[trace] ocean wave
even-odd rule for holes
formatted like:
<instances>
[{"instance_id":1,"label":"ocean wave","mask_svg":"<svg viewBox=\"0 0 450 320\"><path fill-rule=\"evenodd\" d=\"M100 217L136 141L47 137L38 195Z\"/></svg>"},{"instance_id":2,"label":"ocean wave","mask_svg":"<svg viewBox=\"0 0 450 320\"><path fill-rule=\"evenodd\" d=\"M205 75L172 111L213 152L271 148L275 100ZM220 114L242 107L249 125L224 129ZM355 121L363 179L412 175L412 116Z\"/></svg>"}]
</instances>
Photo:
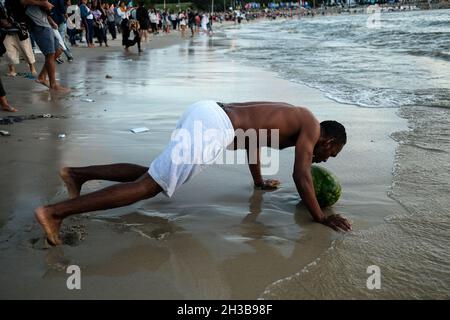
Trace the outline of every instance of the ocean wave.
<instances>
[{"instance_id":1,"label":"ocean wave","mask_svg":"<svg viewBox=\"0 0 450 320\"><path fill-rule=\"evenodd\" d=\"M450 187L450 110L424 107L408 108L402 107L399 114L408 119L412 130L393 133L394 138L399 142L395 157L393 182L389 195L404 207L407 213L396 214L385 218L385 222L369 229L353 232L342 239L335 241L327 251L296 274L277 281L268 286L260 296L261 299L444 299L450 298L450 217L448 193ZM373 265L378 266L381 273L381 289L370 290L367 286L369 275L367 268Z\"/></svg>"}]
</instances>

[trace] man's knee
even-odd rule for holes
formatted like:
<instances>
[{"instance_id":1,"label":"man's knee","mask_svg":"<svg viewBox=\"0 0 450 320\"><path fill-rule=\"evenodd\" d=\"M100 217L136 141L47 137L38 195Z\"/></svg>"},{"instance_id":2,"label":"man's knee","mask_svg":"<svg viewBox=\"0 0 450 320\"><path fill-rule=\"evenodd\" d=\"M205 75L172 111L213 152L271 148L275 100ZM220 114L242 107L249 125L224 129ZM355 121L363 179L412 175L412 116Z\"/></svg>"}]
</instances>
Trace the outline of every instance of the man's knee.
<instances>
[{"instance_id":1,"label":"man's knee","mask_svg":"<svg viewBox=\"0 0 450 320\"><path fill-rule=\"evenodd\" d=\"M135 182L139 184L140 189L142 193L147 198L153 197L163 190L162 189L156 181L147 173L146 173Z\"/></svg>"},{"instance_id":2,"label":"man's knee","mask_svg":"<svg viewBox=\"0 0 450 320\"><path fill-rule=\"evenodd\" d=\"M50 63L54 61L55 59L55 53L50 53L46 55L45 58L46 62L49 62Z\"/></svg>"}]
</instances>

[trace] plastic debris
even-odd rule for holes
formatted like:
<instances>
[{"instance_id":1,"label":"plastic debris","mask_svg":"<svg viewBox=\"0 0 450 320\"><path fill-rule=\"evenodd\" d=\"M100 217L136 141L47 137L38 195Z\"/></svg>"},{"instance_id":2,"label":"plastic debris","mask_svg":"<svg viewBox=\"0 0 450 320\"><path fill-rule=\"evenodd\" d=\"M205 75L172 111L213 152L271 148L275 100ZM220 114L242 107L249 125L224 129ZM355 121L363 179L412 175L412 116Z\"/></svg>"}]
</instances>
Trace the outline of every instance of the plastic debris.
<instances>
[{"instance_id":1,"label":"plastic debris","mask_svg":"<svg viewBox=\"0 0 450 320\"><path fill-rule=\"evenodd\" d=\"M45 118L50 118L53 116L50 114L43 114L42 117Z\"/></svg>"},{"instance_id":2,"label":"plastic debris","mask_svg":"<svg viewBox=\"0 0 450 320\"><path fill-rule=\"evenodd\" d=\"M84 98L80 100L83 102L93 102L96 100L88 98Z\"/></svg>"},{"instance_id":3,"label":"plastic debris","mask_svg":"<svg viewBox=\"0 0 450 320\"><path fill-rule=\"evenodd\" d=\"M135 133L139 133L151 131L148 128L144 127L140 127L138 128L130 129L131 132Z\"/></svg>"},{"instance_id":4,"label":"plastic debris","mask_svg":"<svg viewBox=\"0 0 450 320\"><path fill-rule=\"evenodd\" d=\"M107 79L112 79L112 76L108 74L104 77Z\"/></svg>"},{"instance_id":5,"label":"plastic debris","mask_svg":"<svg viewBox=\"0 0 450 320\"><path fill-rule=\"evenodd\" d=\"M9 132L4 130L0 130L0 135L3 136L10 136L10 133Z\"/></svg>"},{"instance_id":6,"label":"plastic debris","mask_svg":"<svg viewBox=\"0 0 450 320\"><path fill-rule=\"evenodd\" d=\"M66 135L64 134L60 134L59 133L58 138L62 139L66 137Z\"/></svg>"}]
</instances>

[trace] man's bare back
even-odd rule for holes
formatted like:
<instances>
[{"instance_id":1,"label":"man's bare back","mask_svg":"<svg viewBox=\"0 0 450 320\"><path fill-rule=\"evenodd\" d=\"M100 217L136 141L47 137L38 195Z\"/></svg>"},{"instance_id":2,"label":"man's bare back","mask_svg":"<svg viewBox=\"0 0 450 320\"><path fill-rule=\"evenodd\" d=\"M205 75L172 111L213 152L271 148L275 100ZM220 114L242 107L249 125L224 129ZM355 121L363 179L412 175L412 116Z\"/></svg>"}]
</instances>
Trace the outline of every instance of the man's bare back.
<instances>
[{"instance_id":1,"label":"man's bare back","mask_svg":"<svg viewBox=\"0 0 450 320\"><path fill-rule=\"evenodd\" d=\"M267 146L272 147L270 139L270 130L274 129L278 130L279 136L278 147L282 149L295 146L299 135L304 126L312 127L313 126L319 127L319 122L309 110L289 104L280 102L269 102L259 101L257 102L231 103L223 104L223 108L229 117L235 130L241 129L244 131L251 129L258 130L263 129L268 130L268 137Z\"/></svg>"},{"instance_id":2,"label":"man's bare back","mask_svg":"<svg viewBox=\"0 0 450 320\"><path fill-rule=\"evenodd\" d=\"M256 130L258 139L256 148L249 148L246 140L245 145L249 159L253 157L257 161L249 162L249 167L255 186L265 189L276 188L281 182L271 179L263 179L260 168L260 146L285 148L295 146L295 160L292 177L301 198L315 221L337 230L351 230L351 225L346 219L338 215L327 216L322 212L315 195L311 174L311 163L325 161L330 157L336 157L346 143L345 127L335 121L324 121L320 123L309 110L281 102L253 102L222 104L209 101L196 103L186 111L194 115L186 119L189 125L208 114L212 123L220 123L223 127L214 130L220 132L234 129L235 141L239 130L246 131ZM155 180L160 173L148 167L127 163L123 163L83 167L67 167L62 169L60 174L68 189L71 200L61 202L36 208L35 215L45 232L50 243L57 245L62 243L59 233L62 221L70 215L125 206L155 196L166 189L169 183L178 182L170 173L189 172L179 176L184 179L176 186L181 186L199 165L188 163L174 163L164 166L165 158L160 156L151 163L158 161L164 177L170 177L167 182ZM80 196L81 186L89 180L103 180L121 182L106 188ZM278 130L278 142L270 141L271 130ZM221 147L226 148L234 138L232 133L223 145L217 140ZM267 131L267 142L262 144L261 134L259 130ZM223 108L230 121L213 121L225 117L219 106ZM167 150L172 151L172 144ZM238 143L234 147L241 147Z\"/></svg>"}]
</instances>

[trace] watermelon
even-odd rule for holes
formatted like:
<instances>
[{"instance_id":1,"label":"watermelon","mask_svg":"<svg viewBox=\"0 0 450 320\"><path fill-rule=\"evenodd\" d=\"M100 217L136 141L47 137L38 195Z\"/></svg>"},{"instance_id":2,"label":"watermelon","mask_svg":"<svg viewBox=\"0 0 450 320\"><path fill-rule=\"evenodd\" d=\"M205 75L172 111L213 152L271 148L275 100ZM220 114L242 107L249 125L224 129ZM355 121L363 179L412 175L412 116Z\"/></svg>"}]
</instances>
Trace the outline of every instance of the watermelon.
<instances>
[{"instance_id":1,"label":"watermelon","mask_svg":"<svg viewBox=\"0 0 450 320\"><path fill-rule=\"evenodd\" d=\"M311 171L316 197L320 206L323 207L327 207L332 205L337 202L340 197L341 193L341 186L336 176L328 170L323 167L316 165L311 165Z\"/></svg>"}]
</instances>

